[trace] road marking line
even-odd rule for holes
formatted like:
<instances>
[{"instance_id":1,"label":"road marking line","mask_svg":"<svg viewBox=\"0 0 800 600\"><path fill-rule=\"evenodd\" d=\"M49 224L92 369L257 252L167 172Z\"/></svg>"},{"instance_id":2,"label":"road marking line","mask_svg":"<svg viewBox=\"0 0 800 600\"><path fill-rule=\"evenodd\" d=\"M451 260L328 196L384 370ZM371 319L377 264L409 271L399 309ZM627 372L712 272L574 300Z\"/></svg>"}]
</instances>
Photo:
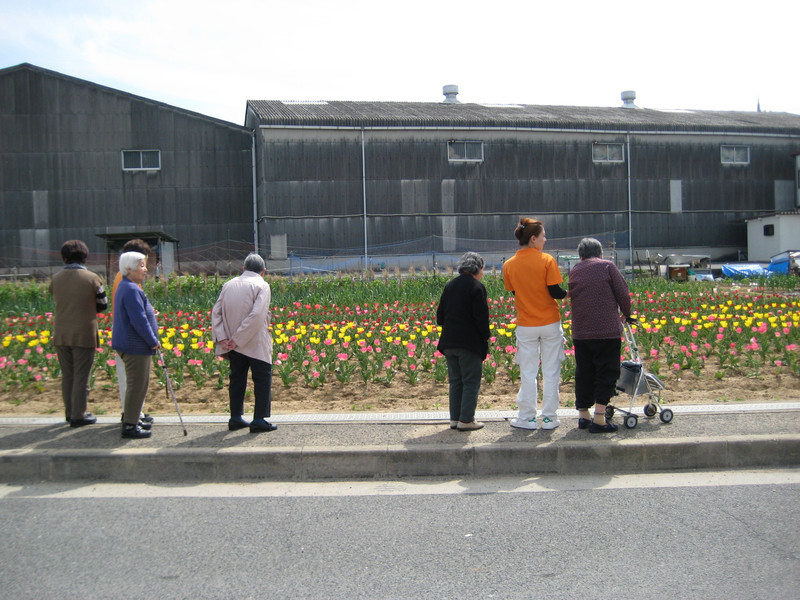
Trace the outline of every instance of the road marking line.
<instances>
[{"instance_id":1,"label":"road marking line","mask_svg":"<svg viewBox=\"0 0 800 600\"><path fill-rule=\"evenodd\" d=\"M800 469L766 469L756 470L708 471L645 474L560 476L556 475L515 477L511 476L455 479L427 478L380 481L217 483L172 486L144 484L102 483L81 485L50 483L23 485L0 484L0 501L19 498L59 499L94 498L152 498L171 497L194 498L259 497L329 497L434 495L457 494L479 495L625 489L696 487L765 486L800 485Z\"/></svg>"}]
</instances>

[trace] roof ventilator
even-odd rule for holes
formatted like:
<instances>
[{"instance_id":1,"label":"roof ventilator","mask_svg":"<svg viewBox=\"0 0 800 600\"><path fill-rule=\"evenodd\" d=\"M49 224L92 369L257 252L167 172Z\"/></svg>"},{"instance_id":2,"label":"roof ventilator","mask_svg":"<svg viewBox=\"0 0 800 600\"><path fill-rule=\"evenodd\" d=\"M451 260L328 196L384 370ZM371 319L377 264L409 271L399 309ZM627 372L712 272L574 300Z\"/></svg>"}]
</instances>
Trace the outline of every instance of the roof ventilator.
<instances>
[{"instance_id":1,"label":"roof ventilator","mask_svg":"<svg viewBox=\"0 0 800 600\"><path fill-rule=\"evenodd\" d=\"M633 103L636 98L636 92L631 90L621 92L621 98L623 102L622 108L630 108L635 109L640 108Z\"/></svg>"},{"instance_id":2,"label":"roof ventilator","mask_svg":"<svg viewBox=\"0 0 800 600\"><path fill-rule=\"evenodd\" d=\"M443 94L445 95L445 99L442 103L449 104L455 104L460 102L457 97L459 90L457 85L444 85L443 88Z\"/></svg>"}]
</instances>

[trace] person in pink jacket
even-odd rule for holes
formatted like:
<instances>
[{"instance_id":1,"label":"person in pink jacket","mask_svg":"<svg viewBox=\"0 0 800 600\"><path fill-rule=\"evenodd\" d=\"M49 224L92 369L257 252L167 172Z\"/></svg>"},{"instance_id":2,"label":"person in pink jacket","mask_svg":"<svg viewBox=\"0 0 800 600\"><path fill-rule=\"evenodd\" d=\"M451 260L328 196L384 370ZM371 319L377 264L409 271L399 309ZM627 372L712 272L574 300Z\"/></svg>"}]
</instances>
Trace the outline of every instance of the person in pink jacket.
<instances>
[{"instance_id":1,"label":"person in pink jacket","mask_svg":"<svg viewBox=\"0 0 800 600\"><path fill-rule=\"evenodd\" d=\"M266 271L264 259L257 254L252 253L245 258L243 274L224 283L212 312L212 338L215 344L216 354L226 356L230 362L229 400L230 406L229 430L233 431L249 427L251 433L274 431L278 427L266 420L271 416L272 348L272 339L269 329L271 317L269 309L271 298L271 288L263 278ZM243 418L245 393L247 385L248 370L252 373L255 402L253 421L248 422Z\"/></svg>"}]
</instances>

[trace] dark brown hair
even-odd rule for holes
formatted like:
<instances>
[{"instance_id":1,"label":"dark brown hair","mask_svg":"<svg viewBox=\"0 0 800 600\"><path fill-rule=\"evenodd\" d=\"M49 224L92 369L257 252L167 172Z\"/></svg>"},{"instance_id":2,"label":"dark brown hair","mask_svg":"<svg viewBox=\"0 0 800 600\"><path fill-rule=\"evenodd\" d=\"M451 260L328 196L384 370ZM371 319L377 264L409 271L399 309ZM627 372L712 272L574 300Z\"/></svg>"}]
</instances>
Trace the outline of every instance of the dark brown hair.
<instances>
[{"instance_id":1,"label":"dark brown hair","mask_svg":"<svg viewBox=\"0 0 800 600\"><path fill-rule=\"evenodd\" d=\"M522 217L513 233L519 241L520 246L528 246L531 237L538 237L542 232L544 228L544 224L542 221L535 219Z\"/></svg>"},{"instance_id":2,"label":"dark brown hair","mask_svg":"<svg viewBox=\"0 0 800 600\"><path fill-rule=\"evenodd\" d=\"M84 264L89 254L88 246L82 240L69 240L64 242L60 250L63 261L67 264L71 263Z\"/></svg>"},{"instance_id":3,"label":"dark brown hair","mask_svg":"<svg viewBox=\"0 0 800 600\"><path fill-rule=\"evenodd\" d=\"M120 254L127 252L138 252L147 256L149 255L151 249L148 243L143 240L137 238L127 241L123 246L121 250Z\"/></svg>"}]
</instances>

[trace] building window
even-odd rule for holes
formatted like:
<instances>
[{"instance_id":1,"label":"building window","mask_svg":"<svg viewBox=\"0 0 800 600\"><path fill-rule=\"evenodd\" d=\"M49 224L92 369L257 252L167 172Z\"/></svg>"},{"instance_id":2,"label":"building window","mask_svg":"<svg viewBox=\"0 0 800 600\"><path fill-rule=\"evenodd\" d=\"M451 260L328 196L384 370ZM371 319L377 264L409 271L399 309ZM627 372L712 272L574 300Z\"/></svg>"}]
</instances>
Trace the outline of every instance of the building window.
<instances>
[{"instance_id":1,"label":"building window","mask_svg":"<svg viewBox=\"0 0 800 600\"><path fill-rule=\"evenodd\" d=\"M682 213L682 180L670 180L670 211L673 213Z\"/></svg>"},{"instance_id":2,"label":"building window","mask_svg":"<svg viewBox=\"0 0 800 600\"><path fill-rule=\"evenodd\" d=\"M731 146L723 145L721 148L721 162L724 166L726 164L741 165L748 165L750 162L750 150L749 146Z\"/></svg>"},{"instance_id":3,"label":"building window","mask_svg":"<svg viewBox=\"0 0 800 600\"><path fill-rule=\"evenodd\" d=\"M458 141L452 140L448 142L448 160L452 162L483 162L484 158L483 151L483 142L467 141Z\"/></svg>"},{"instance_id":4,"label":"building window","mask_svg":"<svg viewBox=\"0 0 800 600\"><path fill-rule=\"evenodd\" d=\"M161 166L160 157L160 150L122 150L122 169L126 171L151 170L160 170Z\"/></svg>"},{"instance_id":5,"label":"building window","mask_svg":"<svg viewBox=\"0 0 800 600\"><path fill-rule=\"evenodd\" d=\"M763 226L763 235L766 236L774 236L774 224L768 224Z\"/></svg>"},{"instance_id":6,"label":"building window","mask_svg":"<svg viewBox=\"0 0 800 600\"><path fill-rule=\"evenodd\" d=\"M624 162L624 149L622 143L604 143L594 142L592 146L592 158L593 162L608 163L615 163Z\"/></svg>"}]
</instances>

